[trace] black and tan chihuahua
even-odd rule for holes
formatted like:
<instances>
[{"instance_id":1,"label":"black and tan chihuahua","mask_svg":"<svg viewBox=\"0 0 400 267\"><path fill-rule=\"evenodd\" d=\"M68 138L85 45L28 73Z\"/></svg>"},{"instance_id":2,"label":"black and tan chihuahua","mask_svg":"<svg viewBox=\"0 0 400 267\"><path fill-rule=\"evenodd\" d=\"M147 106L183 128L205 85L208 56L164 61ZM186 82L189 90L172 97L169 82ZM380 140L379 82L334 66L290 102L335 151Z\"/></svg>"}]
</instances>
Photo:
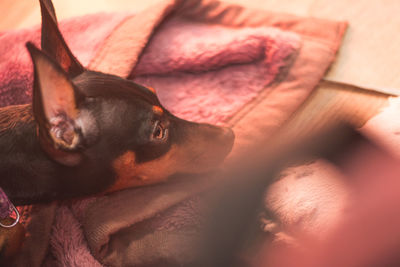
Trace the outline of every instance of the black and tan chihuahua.
<instances>
[{"instance_id":1,"label":"black and tan chihuahua","mask_svg":"<svg viewBox=\"0 0 400 267\"><path fill-rule=\"evenodd\" d=\"M29 42L26 46L31 56L34 67L33 104L11 106L0 108L0 186L15 205L23 205L111 192L131 187L157 183L176 173L194 173L205 172L217 167L230 151L233 145L234 135L230 129L187 121L177 118L162 106L153 90L117 76L88 70L82 66L69 49L58 28L55 12L51 0L40 0L42 16L42 51Z\"/></svg>"}]
</instances>

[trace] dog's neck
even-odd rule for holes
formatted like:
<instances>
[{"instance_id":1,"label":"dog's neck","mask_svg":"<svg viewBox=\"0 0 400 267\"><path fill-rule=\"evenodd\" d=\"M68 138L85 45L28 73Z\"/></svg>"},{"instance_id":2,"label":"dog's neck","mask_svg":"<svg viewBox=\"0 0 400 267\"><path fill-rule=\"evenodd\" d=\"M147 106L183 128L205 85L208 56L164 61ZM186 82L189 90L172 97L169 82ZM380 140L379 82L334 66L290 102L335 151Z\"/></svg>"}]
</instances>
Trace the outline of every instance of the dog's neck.
<instances>
[{"instance_id":1,"label":"dog's neck","mask_svg":"<svg viewBox=\"0 0 400 267\"><path fill-rule=\"evenodd\" d=\"M15 205L59 199L73 197L92 192L100 192L99 188L93 188L93 179L98 180L99 187L105 187L108 185L102 179L105 169L101 170L93 164L93 168L86 169L66 167L51 160L42 149L38 141L36 130L36 124L33 115L31 105L17 105L4 108L0 108L0 185Z\"/></svg>"}]
</instances>

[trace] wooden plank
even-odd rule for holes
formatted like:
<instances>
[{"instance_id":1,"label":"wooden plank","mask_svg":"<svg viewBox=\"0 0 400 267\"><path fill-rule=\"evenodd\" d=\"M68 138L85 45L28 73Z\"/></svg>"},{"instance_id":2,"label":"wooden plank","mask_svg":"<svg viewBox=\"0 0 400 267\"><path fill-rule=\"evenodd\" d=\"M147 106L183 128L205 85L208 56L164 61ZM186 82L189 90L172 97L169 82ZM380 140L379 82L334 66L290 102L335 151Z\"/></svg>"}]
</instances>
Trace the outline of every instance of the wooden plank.
<instances>
[{"instance_id":1,"label":"wooden plank","mask_svg":"<svg viewBox=\"0 0 400 267\"><path fill-rule=\"evenodd\" d=\"M319 130L332 124L339 121L345 121L357 127L361 127L372 117L377 114L387 105L389 95L360 88L354 86L331 82L323 81L311 96L302 106L287 122L279 133L284 133L285 138L295 138L300 135L307 134L314 131Z\"/></svg>"}]
</instances>

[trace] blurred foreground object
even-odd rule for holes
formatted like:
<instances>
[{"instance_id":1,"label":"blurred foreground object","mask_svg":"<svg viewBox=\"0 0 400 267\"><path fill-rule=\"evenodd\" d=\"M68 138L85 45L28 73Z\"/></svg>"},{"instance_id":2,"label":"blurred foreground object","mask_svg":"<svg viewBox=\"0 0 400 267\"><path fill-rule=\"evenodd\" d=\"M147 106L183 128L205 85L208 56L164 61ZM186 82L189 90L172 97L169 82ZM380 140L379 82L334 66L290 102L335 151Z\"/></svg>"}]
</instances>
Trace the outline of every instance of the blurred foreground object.
<instances>
[{"instance_id":1,"label":"blurred foreground object","mask_svg":"<svg viewBox=\"0 0 400 267\"><path fill-rule=\"evenodd\" d=\"M265 190L278 176L280 172L287 167L317 159L327 160L335 165L342 176L351 187L353 194L347 212L343 214L336 226L322 238L305 235L296 237L296 246L279 245L267 242L258 254L257 260L250 262L252 266L318 266L322 267L389 266L400 266L400 260L397 251L400 247L400 166L400 162L389 153L349 127L342 125L292 144L281 144L274 148L257 154L251 157L245 168L232 172L215 193L213 200L209 205L211 210L205 243L203 243L202 257L208 266L245 266L250 264L238 261L238 256L258 226L256 217L259 213Z\"/></svg>"}]
</instances>

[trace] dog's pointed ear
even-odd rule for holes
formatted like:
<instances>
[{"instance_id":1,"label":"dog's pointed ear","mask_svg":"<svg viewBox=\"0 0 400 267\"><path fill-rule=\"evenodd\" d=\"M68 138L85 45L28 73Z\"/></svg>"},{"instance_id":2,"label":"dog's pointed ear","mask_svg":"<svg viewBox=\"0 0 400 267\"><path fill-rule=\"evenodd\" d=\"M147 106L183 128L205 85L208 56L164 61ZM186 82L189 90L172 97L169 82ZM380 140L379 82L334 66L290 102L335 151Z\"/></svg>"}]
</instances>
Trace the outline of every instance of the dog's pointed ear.
<instances>
[{"instance_id":1,"label":"dog's pointed ear","mask_svg":"<svg viewBox=\"0 0 400 267\"><path fill-rule=\"evenodd\" d=\"M53 60L48 56L37 48L31 43L27 43L27 47L30 53L34 67L33 111L35 119L38 125L38 135L42 146L47 153L57 161L66 165L75 165L78 161L77 154L73 153L78 151L81 145L83 140L80 127L77 122L79 113L78 104L83 98L78 92L68 77L66 72Z\"/></svg>"},{"instance_id":2,"label":"dog's pointed ear","mask_svg":"<svg viewBox=\"0 0 400 267\"><path fill-rule=\"evenodd\" d=\"M41 46L43 51L56 60L67 73L69 77L74 77L80 74L84 71L84 68L80 62L76 58L72 53L65 41L58 27L58 25L54 7L51 0L40 0L40 2L42 21Z\"/></svg>"}]
</instances>

